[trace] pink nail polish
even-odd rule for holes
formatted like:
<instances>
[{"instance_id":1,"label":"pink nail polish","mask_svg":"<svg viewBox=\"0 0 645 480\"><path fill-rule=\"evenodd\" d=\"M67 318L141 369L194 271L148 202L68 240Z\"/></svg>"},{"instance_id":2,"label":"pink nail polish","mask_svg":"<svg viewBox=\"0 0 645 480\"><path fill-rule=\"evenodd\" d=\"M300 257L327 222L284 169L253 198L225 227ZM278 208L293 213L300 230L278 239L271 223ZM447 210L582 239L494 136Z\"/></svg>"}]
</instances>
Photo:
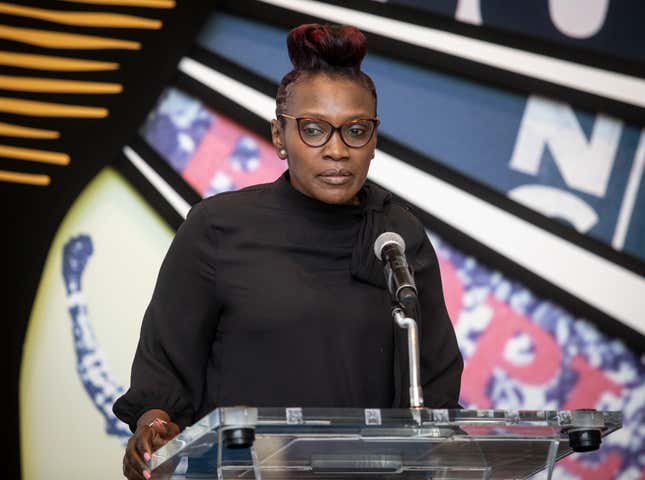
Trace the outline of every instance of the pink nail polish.
<instances>
[{"instance_id":1,"label":"pink nail polish","mask_svg":"<svg viewBox=\"0 0 645 480\"><path fill-rule=\"evenodd\" d=\"M148 480L152 477L151 476L150 471L146 470L143 470L143 476Z\"/></svg>"},{"instance_id":2,"label":"pink nail polish","mask_svg":"<svg viewBox=\"0 0 645 480\"><path fill-rule=\"evenodd\" d=\"M144 454L144 458L146 461L150 461L151 457L150 453L146 452Z\"/></svg>"}]
</instances>

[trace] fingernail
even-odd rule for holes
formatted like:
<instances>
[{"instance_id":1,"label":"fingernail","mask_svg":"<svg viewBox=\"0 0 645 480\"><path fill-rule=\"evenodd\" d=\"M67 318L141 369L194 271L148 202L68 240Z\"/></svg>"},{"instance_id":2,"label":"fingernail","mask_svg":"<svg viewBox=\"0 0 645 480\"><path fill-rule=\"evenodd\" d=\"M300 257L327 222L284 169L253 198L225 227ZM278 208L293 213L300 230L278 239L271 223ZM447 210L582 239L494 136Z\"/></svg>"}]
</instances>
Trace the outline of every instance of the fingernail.
<instances>
[{"instance_id":1,"label":"fingernail","mask_svg":"<svg viewBox=\"0 0 645 480\"><path fill-rule=\"evenodd\" d=\"M151 475L149 470L143 470L143 476L148 480L151 478Z\"/></svg>"},{"instance_id":2,"label":"fingernail","mask_svg":"<svg viewBox=\"0 0 645 480\"><path fill-rule=\"evenodd\" d=\"M144 458L146 461L150 461L151 457L150 453L146 452L144 454Z\"/></svg>"}]
</instances>

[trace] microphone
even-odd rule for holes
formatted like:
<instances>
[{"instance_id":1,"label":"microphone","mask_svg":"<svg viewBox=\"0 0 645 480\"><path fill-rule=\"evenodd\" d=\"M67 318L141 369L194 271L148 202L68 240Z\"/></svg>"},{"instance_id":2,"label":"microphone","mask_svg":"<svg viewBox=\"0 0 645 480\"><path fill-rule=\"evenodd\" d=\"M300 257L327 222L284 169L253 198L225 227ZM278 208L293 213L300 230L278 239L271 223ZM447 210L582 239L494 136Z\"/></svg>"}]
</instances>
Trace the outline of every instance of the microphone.
<instances>
[{"instance_id":1,"label":"microphone","mask_svg":"<svg viewBox=\"0 0 645 480\"><path fill-rule=\"evenodd\" d=\"M400 304L405 308L411 308L417 303L417 291L413 276L409 269L405 255L405 243L402 237L396 233L392 232L384 232L375 240L374 247L374 251L377 258L385 264L385 276L388 289L394 300Z\"/></svg>"}]
</instances>

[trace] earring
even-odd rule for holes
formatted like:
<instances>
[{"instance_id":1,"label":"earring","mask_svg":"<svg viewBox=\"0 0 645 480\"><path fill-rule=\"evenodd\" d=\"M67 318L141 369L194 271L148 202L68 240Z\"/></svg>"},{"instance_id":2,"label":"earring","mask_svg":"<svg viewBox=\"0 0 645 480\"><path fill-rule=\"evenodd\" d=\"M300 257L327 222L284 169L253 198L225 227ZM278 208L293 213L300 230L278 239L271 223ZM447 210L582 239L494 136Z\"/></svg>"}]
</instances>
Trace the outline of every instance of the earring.
<instances>
[{"instance_id":1,"label":"earring","mask_svg":"<svg viewBox=\"0 0 645 480\"><path fill-rule=\"evenodd\" d=\"M282 159L286 158L287 154L287 153L286 149L283 148L279 150L278 155L281 159Z\"/></svg>"}]
</instances>

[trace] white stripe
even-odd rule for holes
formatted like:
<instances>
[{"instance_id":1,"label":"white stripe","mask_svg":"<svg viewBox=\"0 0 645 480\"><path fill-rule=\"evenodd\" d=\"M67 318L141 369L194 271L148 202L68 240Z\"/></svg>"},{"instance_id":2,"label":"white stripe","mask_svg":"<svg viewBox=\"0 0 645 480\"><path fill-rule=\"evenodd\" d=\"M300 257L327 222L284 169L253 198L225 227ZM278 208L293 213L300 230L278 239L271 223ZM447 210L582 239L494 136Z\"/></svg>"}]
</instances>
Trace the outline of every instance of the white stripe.
<instances>
[{"instance_id":1,"label":"white stripe","mask_svg":"<svg viewBox=\"0 0 645 480\"><path fill-rule=\"evenodd\" d=\"M640 139L624 195L619 214L616 228L612 242L612 246L618 250L622 250L624 245L625 240L639 189L645 165L645 128L641 133Z\"/></svg>"},{"instance_id":2,"label":"white stripe","mask_svg":"<svg viewBox=\"0 0 645 480\"><path fill-rule=\"evenodd\" d=\"M183 57L178 65L179 70L192 77L214 90L221 92L230 92L232 96L231 98L238 103L244 103L246 109L267 120L275 119L275 100L240 82L222 74L188 57Z\"/></svg>"},{"instance_id":3,"label":"white stripe","mask_svg":"<svg viewBox=\"0 0 645 480\"><path fill-rule=\"evenodd\" d=\"M352 25L360 29L410 44L437 51L555 84L645 108L645 79L572 62L435 29L411 24L401 21L342 7L311 0L258 0L264 3L322 18L337 23Z\"/></svg>"},{"instance_id":4,"label":"white stripe","mask_svg":"<svg viewBox=\"0 0 645 480\"><path fill-rule=\"evenodd\" d=\"M227 92L231 99L240 104L245 103L243 107L268 121L275 117L275 100L240 82L224 75L213 69L188 57L183 57L179 63L179 70L199 81L208 87L219 92Z\"/></svg>"},{"instance_id":5,"label":"white stripe","mask_svg":"<svg viewBox=\"0 0 645 480\"><path fill-rule=\"evenodd\" d=\"M123 147L123 152L129 160L152 185L177 212L183 218L185 219L191 207L171 186L128 145Z\"/></svg>"},{"instance_id":6,"label":"white stripe","mask_svg":"<svg viewBox=\"0 0 645 480\"><path fill-rule=\"evenodd\" d=\"M375 158L370 168L369 177L386 188L536 274L645 335L645 324L642 313L645 309L645 279L576 245L537 227L444 181L411 166L377 149ZM180 63L180 69L197 80L268 121L273 119L275 100L241 83L191 59L185 58Z\"/></svg>"}]
</instances>

